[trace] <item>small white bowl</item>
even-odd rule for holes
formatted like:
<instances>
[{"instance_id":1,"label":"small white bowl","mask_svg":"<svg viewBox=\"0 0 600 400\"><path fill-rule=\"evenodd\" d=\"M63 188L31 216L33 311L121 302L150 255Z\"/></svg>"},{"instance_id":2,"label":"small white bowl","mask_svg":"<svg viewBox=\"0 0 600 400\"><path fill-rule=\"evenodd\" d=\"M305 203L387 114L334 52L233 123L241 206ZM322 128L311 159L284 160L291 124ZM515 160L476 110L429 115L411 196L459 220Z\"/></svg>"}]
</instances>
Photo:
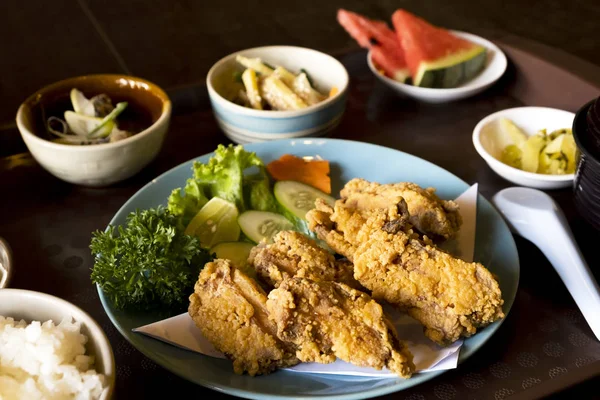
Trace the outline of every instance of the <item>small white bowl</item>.
<instances>
[{"instance_id":1,"label":"small white bowl","mask_svg":"<svg viewBox=\"0 0 600 400\"><path fill-rule=\"evenodd\" d=\"M160 151L169 126L172 106L167 94L155 84L140 78L123 75L102 74L70 78L47 86L32 95L20 106L16 118L17 126L28 149L39 164L49 172L58 178L71 183L87 186L106 186L133 176L154 159ZM77 88L89 97L105 92L113 101L127 101L136 105L151 117L152 124L144 130L128 138L112 143L89 145L70 145L53 142L43 138L45 124L39 114L43 114L45 107L68 97L71 88Z\"/></svg>"},{"instance_id":2,"label":"small white bowl","mask_svg":"<svg viewBox=\"0 0 600 400\"><path fill-rule=\"evenodd\" d=\"M475 148L479 154L496 173L505 179L516 184L541 189L555 189L568 187L573 184L574 174L558 175L550 175L527 172L510 166L500 161L501 154L503 149L498 146L494 136L496 132L496 123L501 118L506 118L511 120L529 136L544 128L549 132L556 129L571 128L575 117L574 113L558 109L542 107L517 107L496 112L483 119L475 126L472 139Z\"/></svg>"},{"instance_id":3,"label":"small white bowl","mask_svg":"<svg viewBox=\"0 0 600 400\"><path fill-rule=\"evenodd\" d=\"M457 36L463 38L487 48L487 59L485 67L482 72L472 79L455 88L425 88L399 82L383 75L378 71L373 62L371 56L371 52L368 53L367 60L369 68L378 79L397 92L414 98L424 102L433 103L440 103L453 101L469 97L481 92L489 87L499 79L504 73L507 67L507 60L505 55L498 46L485 39L475 35L459 31L450 31Z\"/></svg>"},{"instance_id":4,"label":"small white bowl","mask_svg":"<svg viewBox=\"0 0 600 400\"><path fill-rule=\"evenodd\" d=\"M243 50L229 55L220 60L209 70L206 81L213 112L220 127L231 140L238 143L247 143L292 138L324 135L338 125L345 109L349 79L346 69L339 61L327 54L312 49L290 46L268 46ZM233 94L228 92L234 71L244 70L236 60L237 54L252 58L257 57L272 65L280 65L293 72L305 69L313 80L317 88L326 93L333 87L337 87L338 93L330 98L301 110L289 111L257 110L241 106L229 100Z\"/></svg>"},{"instance_id":5,"label":"small white bowl","mask_svg":"<svg viewBox=\"0 0 600 400\"><path fill-rule=\"evenodd\" d=\"M50 319L58 325L64 317L72 317L74 321L82 323L82 333L89 337L86 346L86 354L94 355L95 359L94 369L99 373L105 374L107 386L101 398L103 400L111 399L114 391L116 373L114 355L109 341L102 329L89 315L75 305L57 297L47 294L33 291L17 289L1 289L0 294L0 315L13 318L18 321L22 319L29 323L33 321L45 322Z\"/></svg>"}]
</instances>

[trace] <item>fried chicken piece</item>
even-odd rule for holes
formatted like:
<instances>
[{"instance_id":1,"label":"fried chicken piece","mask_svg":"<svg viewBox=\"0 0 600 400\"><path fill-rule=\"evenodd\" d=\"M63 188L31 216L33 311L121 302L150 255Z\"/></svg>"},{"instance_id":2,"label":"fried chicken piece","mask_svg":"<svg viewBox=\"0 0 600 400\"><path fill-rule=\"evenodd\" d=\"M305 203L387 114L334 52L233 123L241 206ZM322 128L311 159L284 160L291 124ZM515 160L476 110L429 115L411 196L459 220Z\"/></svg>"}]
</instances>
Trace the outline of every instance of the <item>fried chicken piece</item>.
<instances>
[{"instance_id":1,"label":"fried chicken piece","mask_svg":"<svg viewBox=\"0 0 600 400\"><path fill-rule=\"evenodd\" d=\"M384 367L404 378L410 377L415 368L412 355L404 343L398 339L395 329L384 314L381 306L366 294L341 283L321 281L317 282L302 278L291 278L285 280L268 295L267 307L270 317L276 321L279 339L297 344L298 348L296 355L302 361L309 362L330 363L338 358L361 367L370 367L380 370Z\"/></svg>"},{"instance_id":2,"label":"fried chicken piece","mask_svg":"<svg viewBox=\"0 0 600 400\"><path fill-rule=\"evenodd\" d=\"M265 292L250 278L231 264L228 260L218 259L205 265L195 286L195 292L190 297L189 314L203 334L215 347L233 361L233 369L238 375L246 372L250 375L266 374L278 368L292 366L300 362L294 355L295 347L278 339L276 325L269 319L266 304L267 298Z\"/></svg>"},{"instance_id":3,"label":"fried chicken piece","mask_svg":"<svg viewBox=\"0 0 600 400\"><path fill-rule=\"evenodd\" d=\"M340 192L341 197L347 199L349 203L353 203L356 208L365 208L376 209L385 208L390 205L396 204L398 196L406 201L410 215L409 221L417 230L426 235L448 239L455 237L462 223L458 204L453 201L442 200L435 193L435 188L422 188L415 183L405 182L390 184L381 184L357 178L348 182Z\"/></svg>"},{"instance_id":4,"label":"fried chicken piece","mask_svg":"<svg viewBox=\"0 0 600 400\"><path fill-rule=\"evenodd\" d=\"M340 204L337 200L334 208L321 199L315 200L315 208L307 212L306 217L309 224L309 229L317 234L320 239L326 242L329 247L334 251L352 261L356 248L354 244L356 237L346 239L344 230L339 230L334 219L338 214L338 209ZM352 213L348 212L348 218L342 220L350 227L354 226L354 229L347 229L349 237L355 231L359 230L365 219L357 213Z\"/></svg>"},{"instance_id":5,"label":"fried chicken piece","mask_svg":"<svg viewBox=\"0 0 600 400\"><path fill-rule=\"evenodd\" d=\"M402 232L390 233L383 229L370 231L368 240L357 247L355 258L355 277L366 287L372 290L372 296L398 306L425 326L425 336L441 345L446 345L455 341L462 337L468 337L476 333L477 329L504 317L502 309L503 301L498 283L492 274L481 263L471 263L458 259L434 246L423 242Z\"/></svg>"},{"instance_id":6,"label":"fried chicken piece","mask_svg":"<svg viewBox=\"0 0 600 400\"><path fill-rule=\"evenodd\" d=\"M294 277L302 277L317 281L332 281L344 283L354 288L361 289L362 287L354 278L353 264L345 260L336 260L332 254L320 246L312 239L298 232L292 231L282 231L275 235L272 244L262 244L255 247L250 251L249 262L256 271L258 276L268 285L276 288L284 279Z\"/></svg>"},{"instance_id":7,"label":"fried chicken piece","mask_svg":"<svg viewBox=\"0 0 600 400\"><path fill-rule=\"evenodd\" d=\"M396 198L397 204L382 209L368 209L356 208L356 203L345 199L337 200L334 209L318 201L317 208L307 214L310 226L330 246L353 260L355 277L361 284L371 291L374 299L386 301L399 307L425 326L425 335L442 346L476 333L477 328L485 326L503 317L501 292L498 283L491 273L480 263L471 263L458 259L434 246L426 237L421 238L412 230L404 201Z\"/></svg>"},{"instance_id":8,"label":"fried chicken piece","mask_svg":"<svg viewBox=\"0 0 600 400\"><path fill-rule=\"evenodd\" d=\"M364 227L366 221L374 214L381 213L382 209L357 207L355 202L348 203L348 199L337 200L333 208L320 198L315 201L315 209L309 211L306 215L310 230L316 233L319 238L324 241L337 253L352 261L358 244L364 241L368 235L364 238L358 237ZM395 206L387 208L387 228L399 227L417 237L416 233L409 231L412 227L408 221L409 216L406 203L401 197L397 196ZM428 238L424 237L425 242L431 243Z\"/></svg>"}]
</instances>

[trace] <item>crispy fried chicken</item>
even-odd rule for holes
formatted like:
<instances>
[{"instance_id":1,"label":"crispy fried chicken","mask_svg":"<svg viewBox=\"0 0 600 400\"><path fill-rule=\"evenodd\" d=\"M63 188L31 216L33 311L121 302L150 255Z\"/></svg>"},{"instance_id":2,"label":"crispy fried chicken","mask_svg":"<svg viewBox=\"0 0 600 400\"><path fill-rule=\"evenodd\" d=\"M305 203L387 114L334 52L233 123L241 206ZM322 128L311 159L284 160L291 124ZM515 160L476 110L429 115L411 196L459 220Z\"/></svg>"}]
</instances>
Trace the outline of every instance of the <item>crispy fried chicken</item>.
<instances>
[{"instance_id":1,"label":"crispy fried chicken","mask_svg":"<svg viewBox=\"0 0 600 400\"><path fill-rule=\"evenodd\" d=\"M461 217L458 208L458 204L453 201L442 200L436 195L434 188L422 188L416 184L408 182L404 182L392 184L381 184L364 180L359 178L355 178L348 182L341 191L340 195L356 208L380 208L394 202L398 197L402 197L407 204L409 216L409 222L420 232L435 238L440 237L446 239L455 237L462 223Z\"/></svg>"},{"instance_id":2,"label":"crispy fried chicken","mask_svg":"<svg viewBox=\"0 0 600 400\"><path fill-rule=\"evenodd\" d=\"M354 262L354 276L363 286L372 291L373 299L386 301L399 307L424 325L426 336L442 346L464 337L472 336L477 329L504 317L502 310L503 301L498 283L489 271L481 264L465 262L435 247L427 237L420 238L413 230L410 221L409 207L401 196L376 197L369 205L348 197L337 200L334 209L321 201L317 201L316 208L307 214L310 228L333 249Z\"/></svg>"},{"instance_id":3,"label":"crispy fried chicken","mask_svg":"<svg viewBox=\"0 0 600 400\"><path fill-rule=\"evenodd\" d=\"M398 340L395 330L384 314L381 306L367 295L344 284L324 281L315 282L304 278L290 278L281 282L278 288L272 291L268 296L267 307L271 319L276 322L279 339L291 342L298 346L297 357L304 362L330 363L338 358L359 366L376 368L380 370L385 367L404 378L410 377L415 368L412 359L412 355L404 343Z\"/></svg>"},{"instance_id":4,"label":"crispy fried chicken","mask_svg":"<svg viewBox=\"0 0 600 400\"><path fill-rule=\"evenodd\" d=\"M294 276L307 278L316 281L332 281L344 283L354 288L360 289L363 287L353 278L353 267L351 263L345 260L336 260L330 252L321 247L314 241L301 233L293 231L282 231L275 236L272 244L261 244L252 249L249 257L249 261L256 271L261 280L271 287L278 287L283 280Z\"/></svg>"},{"instance_id":5,"label":"crispy fried chicken","mask_svg":"<svg viewBox=\"0 0 600 400\"><path fill-rule=\"evenodd\" d=\"M246 372L250 375L265 374L278 368L296 365L299 361L294 355L295 347L278 339L276 326L273 321L269 320L266 305L267 298L265 292L251 279L235 267L227 260L217 259L204 267L195 286L195 292L190 297L189 313L202 333L215 347L233 361L234 371L239 374Z\"/></svg>"},{"instance_id":6,"label":"crispy fried chicken","mask_svg":"<svg viewBox=\"0 0 600 400\"><path fill-rule=\"evenodd\" d=\"M410 230L412 226L408 223L409 216L406 203L400 196L390 199L395 206L387 208L376 208L358 207L356 202L343 199L336 201L333 208L321 199L316 199L315 208L305 215L309 223L309 229L316 233L319 238L327 243L334 251L352 261L358 245L368 239L369 231L365 229L365 224L372 215L386 216L386 221L382 222L387 228L396 227L398 231L403 229L413 237L419 236ZM424 237L425 241L430 242L428 238Z\"/></svg>"}]
</instances>

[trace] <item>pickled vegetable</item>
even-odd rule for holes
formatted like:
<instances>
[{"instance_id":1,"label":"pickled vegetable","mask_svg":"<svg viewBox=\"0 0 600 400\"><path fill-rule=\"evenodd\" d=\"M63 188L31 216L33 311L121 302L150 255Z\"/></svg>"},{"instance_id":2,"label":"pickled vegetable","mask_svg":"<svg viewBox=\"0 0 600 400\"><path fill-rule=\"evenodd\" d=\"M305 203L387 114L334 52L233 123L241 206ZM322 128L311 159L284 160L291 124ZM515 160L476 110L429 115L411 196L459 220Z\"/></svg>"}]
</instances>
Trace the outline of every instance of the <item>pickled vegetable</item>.
<instances>
[{"instance_id":1,"label":"pickled vegetable","mask_svg":"<svg viewBox=\"0 0 600 400\"><path fill-rule=\"evenodd\" d=\"M287 86L278 78L274 75L270 75L263 80L260 89L264 99L275 109L280 110L298 110L309 106L294 91Z\"/></svg>"},{"instance_id":2,"label":"pickled vegetable","mask_svg":"<svg viewBox=\"0 0 600 400\"><path fill-rule=\"evenodd\" d=\"M505 140L507 140L514 144L518 147L521 147L527 139L527 135L518 127L514 123L514 122L506 118L503 118L499 121L501 133L506 136Z\"/></svg>"},{"instance_id":3,"label":"pickled vegetable","mask_svg":"<svg viewBox=\"0 0 600 400\"><path fill-rule=\"evenodd\" d=\"M574 173L576 165L577 148L570 128L558 129L548 133L546 129L542 129L535 134L529 137L510 120L504 118L499 121L497 139L498 143L503 149L499 160L512 167L535 173L555 175Z\"/></svg>"},{"instance_id":4,"label":"pickled vegetable","mask_svg":"<svg viewBox=\"0 0 600 400\"><path fill-rule=\"evenodd\" d=\"M561 153L566 157L567 163L566 172L567 174L574 173L576 168L577 158L577 154L578 150L572 133L568 133L570 134L565 134L565 138L562 143L561 149Z\"/></svg>"},{"instance_id":5,"label":"pickled vegetable","mask_svg":"<svg viewBox=\"0 0 600 400\"><path fill-rule=\"evenodd\" d=\"M247 68L242 75L242 80L246 89L246 94L252 108L260 110L262 109L262 100L259 91L257 78L255 69Z\"/></svg>"},{"instance_id":6,"label":"pickled vegetable","mask_svg":"<svg viewBox=\"0 0 600 400\"><path fill-rule=\"evenodd\" d=\"M515 168L521 169L521 165L522 151L517 145L512 144L505 147L502 153L501 157L501 161L506 164Z\"/></svg>"},{"instance_id":7,"label":"pickled vegetable","mask_svg":"<svg viewBox=\"0 0 600 400\"><path fill-rule=\"evenodd\" d=\"M319 91L314 85L306 70L301 69L299 73L294 73L282 66L273 67L259 58L250 58L238 55L235 60L245 68L243 72L237 72L232 75L232 101L239 105L260 110L298 110L319 103L336 94L338 90L334 87L330 90L329 95ZM239 82L243 83L243 89L237 89L233 90L233 86L239 86Z\"/></svg>"},{"instance_id":8,"label":"pickled vegetable","mask_svg":"<svg viewBox=\"0 0 600 400\"><path fill-rule=\"evenodd\" d=\"M527 139L524 143L521 148L522 153L521 162L521 169L527 172L537 172L539 164L539 159L540 153L546 145L547 141L546 137L539 135L533 135Z\"/></svg>"}]
</instances>

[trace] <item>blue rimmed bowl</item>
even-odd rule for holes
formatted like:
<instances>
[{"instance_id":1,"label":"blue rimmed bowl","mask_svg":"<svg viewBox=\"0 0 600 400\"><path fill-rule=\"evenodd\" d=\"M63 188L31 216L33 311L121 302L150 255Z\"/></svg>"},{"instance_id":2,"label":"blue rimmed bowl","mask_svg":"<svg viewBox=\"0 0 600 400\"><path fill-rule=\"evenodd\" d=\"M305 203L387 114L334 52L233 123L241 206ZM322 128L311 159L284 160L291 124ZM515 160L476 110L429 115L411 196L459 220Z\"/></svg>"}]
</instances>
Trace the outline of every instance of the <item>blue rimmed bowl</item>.
<instances>
[{"instance_id":1,"label":"blue rimmed bowl","mask_svg":"<svg viewBox=\"0 0 600 400\"><path fill-rule=\"evenodd\" d=\"M289 138L325 136L339 124L345 109L349 79L348 73L344 66L332 56L312 49L290 46L267 46L244 50L228 55L217 62L209 71L207 78L207 86L212 107L216 120L226 136L235 142L243 144ZM238 89L233 83L233 77L236 71L242 71L243 67L236 62L237 55L253 58L260 58L267 63L284 67L294 73L304 68L312 79L317 89L326 94L335 86L338 93L319 103L297 111L256 110L241 106L232 101Z\"/></svg>"}]
</instances>

